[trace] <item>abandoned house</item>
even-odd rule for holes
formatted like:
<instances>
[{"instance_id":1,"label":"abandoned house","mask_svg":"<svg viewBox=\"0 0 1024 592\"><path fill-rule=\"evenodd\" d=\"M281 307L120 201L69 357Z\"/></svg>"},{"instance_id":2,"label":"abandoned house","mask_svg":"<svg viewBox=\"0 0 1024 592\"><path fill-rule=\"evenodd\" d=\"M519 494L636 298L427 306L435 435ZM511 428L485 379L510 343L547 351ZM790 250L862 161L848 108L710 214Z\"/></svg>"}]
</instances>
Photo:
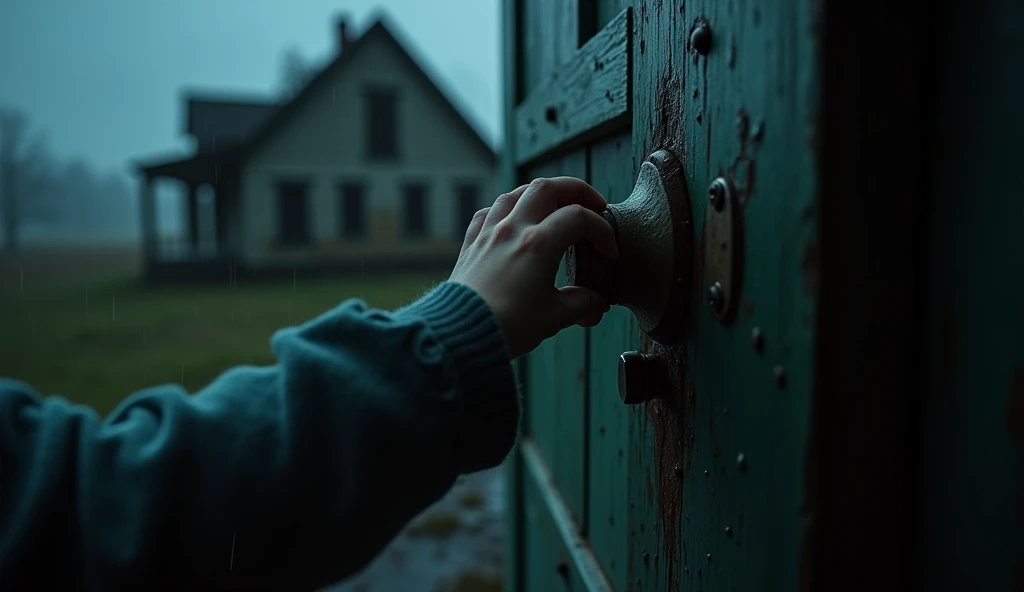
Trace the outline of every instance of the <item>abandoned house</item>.
<instances>
[{"instance_id":1,"label":"abandoned house","mask_svg":"<svg viewBox=\"0 0 1024 592\"><path fill-rule=\"evenodd\" d=\"M495 193L496 155L488 143L435 84L383 20L378 20L356 39L342 17L336 22L337 54L286 102L240 100L193 94L185 96L184 131L194 139L195 151L191 156L136 163L141 182L142 234L145 278L153 282L352 270L405 270L448 267L456 260L469 219ZM185 195L185 242L174 249L158 236L153 183L167 179L179 180Z\"/></svg>"}]
</instances>

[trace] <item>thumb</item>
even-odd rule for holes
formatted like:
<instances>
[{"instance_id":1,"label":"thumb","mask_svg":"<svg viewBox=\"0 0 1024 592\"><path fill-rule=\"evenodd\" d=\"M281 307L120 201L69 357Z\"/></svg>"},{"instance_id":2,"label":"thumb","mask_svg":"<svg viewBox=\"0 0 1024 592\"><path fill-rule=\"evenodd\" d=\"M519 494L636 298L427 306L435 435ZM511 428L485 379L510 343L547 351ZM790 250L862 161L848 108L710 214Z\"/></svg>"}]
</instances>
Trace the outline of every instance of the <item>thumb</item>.
<instances>
[{"instance_id":1,"label":"thumb","mask_svg":"<svg viewBox=\"0 0 1024 592\"><path fill-rule=\"evenodd\" d=\"M566 286L559 289L558 300L559 304L556 322L560 328L564 328L575 325L592 326L597 324L603 315L610 308L608 302L598 293L590 289L579 286Z\"/></svg>"}]
</instances>

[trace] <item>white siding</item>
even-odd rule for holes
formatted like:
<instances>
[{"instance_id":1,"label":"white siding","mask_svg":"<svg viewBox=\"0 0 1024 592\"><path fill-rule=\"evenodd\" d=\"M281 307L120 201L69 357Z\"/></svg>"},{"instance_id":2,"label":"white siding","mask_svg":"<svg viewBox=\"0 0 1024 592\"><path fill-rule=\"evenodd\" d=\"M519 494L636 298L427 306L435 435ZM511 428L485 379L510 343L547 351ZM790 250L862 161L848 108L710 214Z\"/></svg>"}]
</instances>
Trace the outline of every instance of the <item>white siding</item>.
<instances>
[{"instance_id":1,"label":"white siding","mask_svg":"<svg viewBox=\"0 0 1024 592\"><path fill-rule=\"evenodd\" d=\"M480 208L495 197L495 170L469 133L446 110L440 99L422 85L392 46L379 37L366 39L359 55L326 90L314 97L251 158L243 170L242 189L243 256L249 264L303 262L315 252L317 257L343 257L367 254L420 254L457 253L459 241L455 239L456 201L455 187L461 182L469 181L480 185ZM275 182L288 176L309 180L310 229L314 245L311 249L288 253L272 247L277 225ZM396 90L399 160L394 163L369 163L364 155L366 142L364 92L370 85L384 85ZM336 186L347 179L365 183L369 235L363 245L350 245L340 241L340 205ZM395 234L395 224L400 224L402 186L410 180L428 185L428 239L410 242Z\"/></svg>"}]
</instances>

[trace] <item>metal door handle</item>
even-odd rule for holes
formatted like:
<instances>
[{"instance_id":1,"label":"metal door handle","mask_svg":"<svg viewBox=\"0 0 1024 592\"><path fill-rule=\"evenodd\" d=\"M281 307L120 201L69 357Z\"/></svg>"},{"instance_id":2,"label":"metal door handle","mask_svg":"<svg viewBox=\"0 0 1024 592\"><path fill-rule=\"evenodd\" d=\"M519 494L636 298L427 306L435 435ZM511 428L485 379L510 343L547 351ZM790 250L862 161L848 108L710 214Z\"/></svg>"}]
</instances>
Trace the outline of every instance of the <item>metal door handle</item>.
<instances>
[{"instance_id":1,"label":"metal door handle","mask_svg":"<svg viewBox=\"0 0 1024 592\"><path fill-rule=\"evenodd\" d=\"M687 312L693 279L693 222L691 201L687 190L681 162L668 150L659 150L648 157L642 164L632 193L624 202L609 205L603 214L615 231L620 258L613 262L604 258L587 242L578 243L569 249L565 258L568 284L593 288L612 304L625 306L633 312L641 329L658 343L671 343L680 337Z\"/></svg>"}]
</instances>

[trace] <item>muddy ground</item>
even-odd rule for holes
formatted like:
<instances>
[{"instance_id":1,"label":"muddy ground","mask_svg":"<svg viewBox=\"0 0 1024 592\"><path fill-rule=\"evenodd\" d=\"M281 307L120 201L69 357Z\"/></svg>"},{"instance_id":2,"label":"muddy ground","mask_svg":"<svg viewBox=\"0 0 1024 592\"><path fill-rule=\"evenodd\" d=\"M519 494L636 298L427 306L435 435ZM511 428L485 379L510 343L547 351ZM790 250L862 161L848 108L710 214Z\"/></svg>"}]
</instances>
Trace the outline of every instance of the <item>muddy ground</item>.
<instances>
[{"instance_id":1,"label":"muddy ground","mask_svg":"<svg viewBox=\"0 0 1024 592\"><path fill-rule=\"evenodd\" d=\"M503 529L503 474L500 468L463 477L446 497L417 517L364 571L345 582L326 588L321 592L490 592L502 590L504 544Z\"/></svg>"}]
</instances>

